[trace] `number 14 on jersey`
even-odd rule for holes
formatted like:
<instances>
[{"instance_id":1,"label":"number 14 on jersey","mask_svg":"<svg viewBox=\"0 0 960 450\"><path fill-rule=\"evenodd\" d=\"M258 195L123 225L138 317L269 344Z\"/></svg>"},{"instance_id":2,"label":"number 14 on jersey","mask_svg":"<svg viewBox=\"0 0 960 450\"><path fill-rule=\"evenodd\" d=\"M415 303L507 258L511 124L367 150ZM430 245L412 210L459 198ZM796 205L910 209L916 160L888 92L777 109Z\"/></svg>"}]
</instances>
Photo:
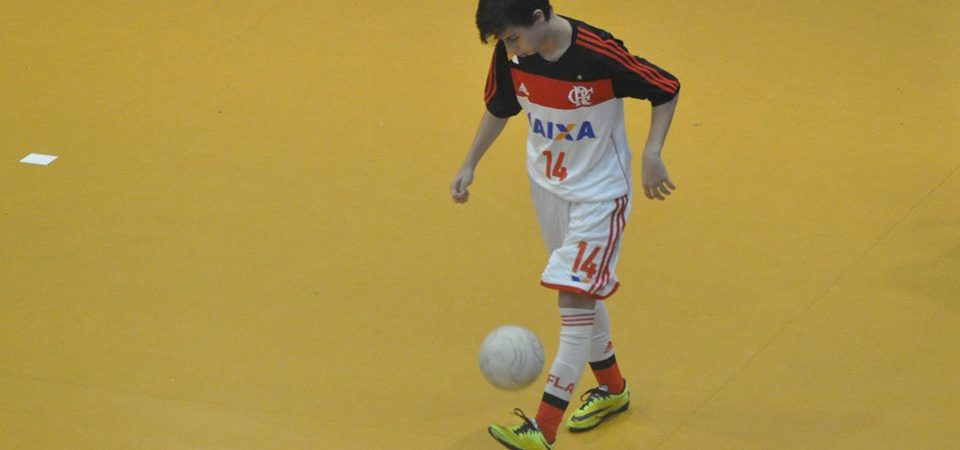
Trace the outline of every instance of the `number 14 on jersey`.
<instances>
[{"instance_id":1,"label":"number 14 on jersey","mask_svg":"<svg viewBox=\"0 0 960 450\"><path fill-rule=\"evenodd\" d=\"M567 168L563 165L565 156L565 152L559 152L555 162L553 152L549 150L547 150L542 153L546 158L546 166L545 175L547 179L558 179L563 182L567 176Z\"/></svg>"}]
</instances>

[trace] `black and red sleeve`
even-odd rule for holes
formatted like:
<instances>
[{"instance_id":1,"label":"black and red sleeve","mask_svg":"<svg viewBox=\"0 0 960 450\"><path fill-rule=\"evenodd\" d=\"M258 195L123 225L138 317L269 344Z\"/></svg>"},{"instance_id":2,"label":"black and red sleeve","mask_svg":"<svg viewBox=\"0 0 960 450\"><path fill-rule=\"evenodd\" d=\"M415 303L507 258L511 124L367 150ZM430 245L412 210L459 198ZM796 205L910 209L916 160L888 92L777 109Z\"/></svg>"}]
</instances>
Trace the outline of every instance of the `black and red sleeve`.
<instances>
[{"instance_id":1,"label":"black and red sleeve","mask_svg":"<svg viewBox=\"0 0 960 450\"><path fill-rule=\"evenodd\" d=\"M498 43L493 53L485 87L484 100L488 111L496 117L505 118L513 116L519 113L521 108L516 96L510 70L510 62L505 47L502 43Z\"/></svg>"},{"instance_id":2,"label":"black and red sleeve","mask_svg":"<svg viewBox=\"0 0 960 450\"><path fill-rule=\"evenodd\" d=\"M680 83L673 75L642 58L632 55L620 41L605 33L591 31L585 28L579 28L577 38L577 44L592 51L600 57L607 66L613 83L614 93L617 97L628 97L649 100L653 106L669 102L677 95L680 89Z\"/></svg>"}]
</instances>

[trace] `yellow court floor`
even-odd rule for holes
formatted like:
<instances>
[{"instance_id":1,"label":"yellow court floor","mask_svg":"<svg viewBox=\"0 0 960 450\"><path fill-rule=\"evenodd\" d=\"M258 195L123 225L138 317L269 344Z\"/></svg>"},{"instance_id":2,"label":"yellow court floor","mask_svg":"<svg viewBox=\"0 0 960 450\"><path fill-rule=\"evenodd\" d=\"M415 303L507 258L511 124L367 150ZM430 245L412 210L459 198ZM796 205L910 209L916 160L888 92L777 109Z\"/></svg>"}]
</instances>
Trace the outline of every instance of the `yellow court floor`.
<instances>
[{"instance_id":1,"label":"yellow court floor","mask_svg":"<svg viewBox=\"0 0 960 450\"><path fill-rule=\"evenodd\" d=\"M552 359L559 327L554 294L537 283L547 257L535 222L523 164L525 120L513 120L479 167L469 204L453 205L447 188L476 130L491 47L480 45L473 22L476 1L425 0L415 3L342 0L0 1L0 449L498 449L485 431L489 422L511 423L514 406L535 413L542 385L505 393L486 385L476 364L482 336L501 323L519 323L537 332ZM631 410L588 434L560 433L557 449L955 449L960 447L960 6L956 0L641 1L553 0L557 11L608 29L639 54L677 75L685 86L664 154L678 191L665 203L636 198L618 269L623 287L609 302L618 359L634 393ZM629 134L637 152L646 135L650 105L632 101L628 107ZM59 156L49 167L19 163L29 152ZM588 370L577 394L593 384Z\"/></svg>"}]
</instances>

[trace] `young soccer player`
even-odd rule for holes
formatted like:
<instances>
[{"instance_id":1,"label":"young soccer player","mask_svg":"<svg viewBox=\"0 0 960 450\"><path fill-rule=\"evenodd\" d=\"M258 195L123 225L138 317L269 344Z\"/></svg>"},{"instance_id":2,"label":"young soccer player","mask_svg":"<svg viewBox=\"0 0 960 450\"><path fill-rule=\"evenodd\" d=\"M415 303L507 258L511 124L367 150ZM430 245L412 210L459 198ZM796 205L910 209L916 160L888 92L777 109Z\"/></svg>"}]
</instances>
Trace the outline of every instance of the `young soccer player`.
<instances>
[{"instance_id":1,"label":"young soccer player","mask_svg":"<svg viewBox=\"0 0 960 450\"><path fill-rule=\"evenodd\" d=\"M527 170L538 220L550 255L540 283L557 291L561 324L559 346L550 370L536 417L531 421L518 409L514 412L524 420L516 427L490 426L489 433L504 446L514 449L551 449L564 412L588 361L599 385L585 394L583 402L565 424L572 431L586 431L629 406L630 393L618 367L610 337L610 320L603 300L612 295L619 285L615 272L621 238L632 203L631 153L625 131L623 97L649 100L652 105L652 121L642 157L642 183L646 198L664 200L676 188L667 175L661 152L673 115L680 86L675 77L644 59L631 55L623 44L606 31L554 13L548 0L480 0L476 17L481 40L497 39L484 94L486 109L463 164L450 185L454 202L467 202L476 165L506 125L509 118L525 110L529 126L527 142Z\"/></svg>"}]
</instances>

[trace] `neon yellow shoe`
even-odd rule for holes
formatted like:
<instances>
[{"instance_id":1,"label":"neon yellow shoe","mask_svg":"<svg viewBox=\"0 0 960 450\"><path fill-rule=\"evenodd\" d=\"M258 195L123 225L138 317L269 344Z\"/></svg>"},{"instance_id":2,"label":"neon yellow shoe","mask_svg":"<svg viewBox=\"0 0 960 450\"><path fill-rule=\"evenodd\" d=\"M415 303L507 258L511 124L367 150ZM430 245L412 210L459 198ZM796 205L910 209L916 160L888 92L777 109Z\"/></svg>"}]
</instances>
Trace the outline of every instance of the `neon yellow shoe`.
<instances>
[{"instance_id":1,"label":"neon yellow shoe","mask_svg":"<svg viewBox=\"0 0 960 450\"><path fill-rule=\"evenodd\" d=\"M629 388L624 383L624 390L619 394L612 394L599 388L589 389L580 399L585 402L571 415L566 424L569 430L573 432L580 432L589 430L596 427L605 419L628 409L630 400Z\"/></svg>"},{"instance_id":2,"label":"neon yellow shoe","mask_svg":"<svg viewBox=\"0 0 960 450\"><path fill-rule=\"evenodd\" d=\"M519 409L515 409L513 413L521 418L525 422L523 424L510 428L497 425L492 425L487 428L492 437L504 446L513 450L552 450L552 447L535 423L525 416L523 412Z\"/></svg>"}]
</instances>

